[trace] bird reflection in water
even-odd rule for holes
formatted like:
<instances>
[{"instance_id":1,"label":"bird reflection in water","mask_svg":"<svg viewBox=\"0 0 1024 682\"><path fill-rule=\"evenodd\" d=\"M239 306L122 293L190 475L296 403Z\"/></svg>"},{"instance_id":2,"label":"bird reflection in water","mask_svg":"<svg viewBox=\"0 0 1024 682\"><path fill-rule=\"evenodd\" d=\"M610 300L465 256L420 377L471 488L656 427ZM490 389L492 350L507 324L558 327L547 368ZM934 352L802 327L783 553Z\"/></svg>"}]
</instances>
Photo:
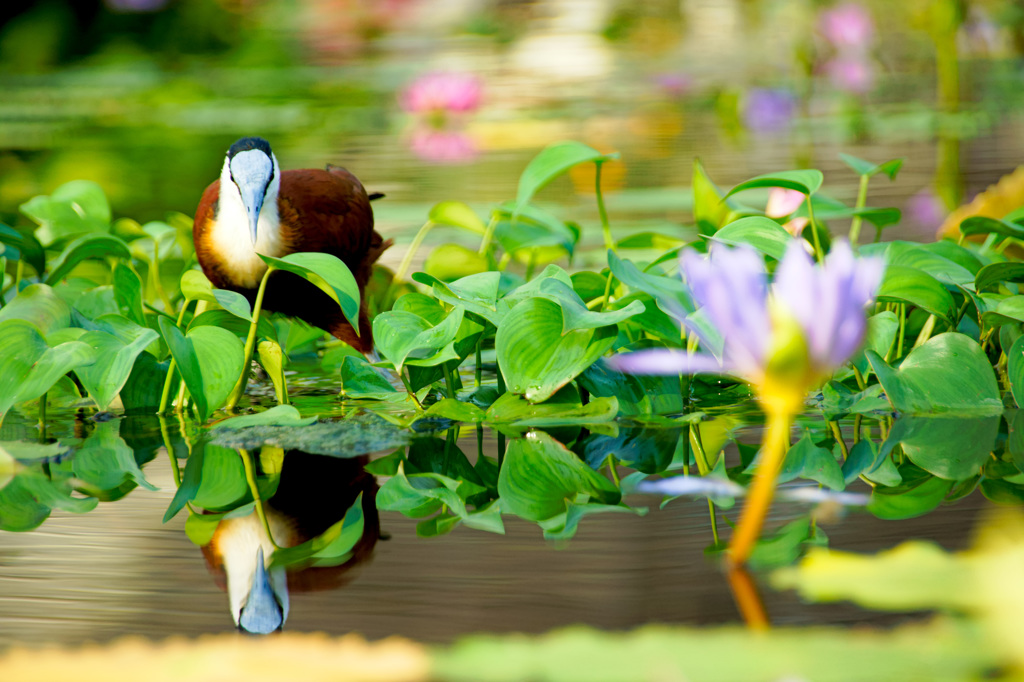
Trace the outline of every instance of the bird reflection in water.
<instances>
[{"instance_id":1,"label":"bird reflection in water","mask_svg":"<svg viewBox=\"0 0 1024 682\"><path fill-rule=\"evenodd\" d=\"M236 625L243 631L255 634L266 634L281 629L288 615L290 593L338 588L355 577L354 569L370 559L380 535L379 519L375 501L378 487L374 476L364 470L368 457L341 459L293 450L285 453L276 492L264 503L266 526L255 510L244 516L221 519L210 542L202 548L209 567L220 587L228 592L230 610ZM310 557L286 567L274 565L275 552L295 547L321 535L343 520L357 503L361 505L363 521L362 534L348 552L334 558ZM273 541L266 535L267 526L273 535Z\"/></svg>"}]
</instances>

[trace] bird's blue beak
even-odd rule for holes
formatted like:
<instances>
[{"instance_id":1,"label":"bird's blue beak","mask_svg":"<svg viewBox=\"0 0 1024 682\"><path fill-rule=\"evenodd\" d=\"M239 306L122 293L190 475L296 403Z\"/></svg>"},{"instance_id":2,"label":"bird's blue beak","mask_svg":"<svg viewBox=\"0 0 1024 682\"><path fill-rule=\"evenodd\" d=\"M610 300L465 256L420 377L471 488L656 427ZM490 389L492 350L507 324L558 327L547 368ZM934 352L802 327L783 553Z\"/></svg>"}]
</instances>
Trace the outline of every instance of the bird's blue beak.
<instances>
[{"instance_id":1,"label":"bird's blue beak","mask_svg":"<svg viewBox=\"0 0 1024 682\"><path fill-rule=\"evenodd\" d=\"M257 239L257 230L259 217L263 202L266 185L261 185L257 183L244 180L236 183L239 188L243 203L246 208L248 216L250 229L250 234L253 246L255 246Z\"/></svg>"},{"instance_id":2,"label":"bird's blue beak","mask_svg":"<svg viewBox=\"0 0 1024 682\"><path fill-rule=\"evenodd\" d=\"M265 568L262 546L258 551L255 570L248 598L240 613L239 626L242 630L254 634L268 634L281 628L284 621L283 613L270 585L269 576Z\"/></svg>"}]
</instances>

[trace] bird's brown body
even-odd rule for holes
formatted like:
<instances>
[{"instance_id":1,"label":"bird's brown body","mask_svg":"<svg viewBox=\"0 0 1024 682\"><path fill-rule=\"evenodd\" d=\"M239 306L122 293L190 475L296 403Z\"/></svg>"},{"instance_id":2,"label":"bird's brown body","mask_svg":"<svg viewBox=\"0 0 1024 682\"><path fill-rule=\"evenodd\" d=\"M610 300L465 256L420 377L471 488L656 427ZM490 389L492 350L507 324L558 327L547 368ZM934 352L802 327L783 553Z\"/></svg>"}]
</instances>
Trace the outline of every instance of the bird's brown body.
<instances>
[{"instance_id":1,"label":"bird's brown body","mask_svg":"<svg viewBox=\"0 0 1024 682\"><path fill-rule=\"evenodd\" d=\"M328 166L327 170L306 169L281 172L276 205L280 227L265 255L279 257L298 252L324 252L338 257L348 266L355 278L362 298L375 261L392 244L374 230L373 216L367 193L358 179L343 168ZM197 258L205 274L216 287L240 292L253 302L266 267L255 255L256 248L248 244L237 244L219 227L221 178L207 187L196 211L193 232ZM319 288L288 272L279 271L270 276L264 298L263 308L300 318L328 332L362 352L372 351L372 337L364 299L360 308L360 330L358 336L335 302Z\"/></svg>"}]
</instances>

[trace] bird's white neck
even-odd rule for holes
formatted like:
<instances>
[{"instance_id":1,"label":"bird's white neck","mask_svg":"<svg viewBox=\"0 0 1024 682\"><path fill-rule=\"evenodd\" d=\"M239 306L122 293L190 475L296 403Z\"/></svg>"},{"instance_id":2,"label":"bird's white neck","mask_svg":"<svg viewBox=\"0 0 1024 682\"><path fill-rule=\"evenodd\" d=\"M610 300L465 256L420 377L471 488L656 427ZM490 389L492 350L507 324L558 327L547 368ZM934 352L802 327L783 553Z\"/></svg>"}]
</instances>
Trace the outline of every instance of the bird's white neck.
<instances>
[{"instance_id":1,"label":"bird's white neck","mask_svg":"<svg viewBox=\"0 0 1024 682\"><path fill-rule=\"evenodd\" d=\"M273 158L274 175L267 189L258 221L257 240L254 247L250 234L249 218L240 193L231 176L229 161L225 160L220 179L218 206L215 224L211 236L216 253L223 259L225 265L238 286L255 289L266 270L266 265L256 253L277 257L285 255L280 232L280 221L277 201L280 184L280 171L276 158Z\"/></svg>"}]
</instances>

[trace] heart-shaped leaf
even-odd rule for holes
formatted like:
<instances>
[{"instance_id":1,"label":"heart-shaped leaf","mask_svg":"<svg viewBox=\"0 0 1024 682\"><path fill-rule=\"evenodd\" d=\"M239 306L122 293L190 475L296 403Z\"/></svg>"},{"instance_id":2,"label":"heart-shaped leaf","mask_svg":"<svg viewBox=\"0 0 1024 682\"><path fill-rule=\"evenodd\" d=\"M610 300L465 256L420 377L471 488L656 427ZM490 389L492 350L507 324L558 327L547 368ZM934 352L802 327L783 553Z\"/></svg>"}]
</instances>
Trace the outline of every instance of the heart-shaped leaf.
<instances>
[{"instance_id":1,"label":"heart-shaped leaf","mask_svg":"<svg viewBox=\"0 0 1024 682\"><path fill-rule=\"evenodd\" d=\"M951 320L955 311L954 302L948 290L936 278L925 272L911 267L899 265L888 265L877 294L878 301L892 301L908 303L946 320Z\"/></svg>"},{"instance_id":2,"label":"heart-shaped leaf","mask_svg":"<svg viewBox=\"0 0 1024 682\"><path fill-rule=\"evenodd\" d=\"M732 246L746 244L767 255L777 260L781 260L792 237L789 233L776 222L768 218L760 216L751 216L739 219L720 228L713 236L713 240Z\"/></svg>"},{"instance_id":3,"label":"heart-shaped leaf","mask_svg":"<svg viewBox=\"0 0 1024 682\"><path fill-rule=\"evenodd\" d=\"M94 233L82 236L69 243L57 259L51 263L50 273L46 278L45 282L52 285L66 277L78 264L87 259L99 259L111 257L126 260L131 260L131 254L128 245L118 237L104 233Z\"/></svg>"},{"instance_id":4,"label":"heart-shaped leaf","mask_svg":"<svg viewBox=\"0 0 1024 682\"><path fill-rule=\"evenodd\" d=\"M396 371L400 373L407 362L419 366L431 366L455 358L454 351L446 353L446 347L450 347L455 339L464 315L464 309L456 306L441 323L435 326L422 317L410 312L400 310L386 312L379 315L373 320L373 335L378 348L385 359L392 363Z\"/></svg>"},{"instance_id":5,"label":"heart-shaped leaf","mask_svg":"<svg viewBox=\"0 0 1024 682\"><path fill-rule=\"evenodd\" d=\"M839 154L840 159L858 175L870 177L879 173L883 173L888 176L890 180L894 180L903 163L903 158L894 159L880 164L876 164L844 153Z\"/></svg>"},{"instance_id":6,"label":"heart-shaped leaf","mask_svg":"<svg viewBox=\"0 0 1024 682\"><path fill-rule=\"evenodd\" d=\"M41 241L48 244L65 237L82 232L104 232L110 230L111 211L109 203L102 189L97 183L86 180L75 180L58 187L50 196L37 196L20 206L21 212L40 225L39 236Z\"/></svg>"},{"instance_id":7,"label":"heart-shaped leaf","mask_svg":"<svg viewBox=\"0 0 1024 682\"><path fill-rule=\"evenodd\" d=\"M179 329L166 318L160 317L159 323L163 337L169 348L184 382L198 409L201 418L204 422L211 413L225 403L241 373L244 362L244 351L241 341L231 332L217 327L205 326L190 329L186 335L182 335Z\"/></svg>"},{"instance_id":8,"label":"heart-shaped leaf","mask_svg":"<svg viewBox=\"0 0 1024 682\"><path fill-rule=\"evenodd\" d=\"M132 338L126 340L104 331L88 331L77 340L88 345L95 351L96 363L75 369L75 373L85 388L101 410L106 410L125 385L134 367L136 360L148 345L160 337L153 329L135 326L137 331Z\"/></svg>"},{"instance_id":9,"label":"heart-shaped leaf","mask_svg":"<svg viewBox=\"0 0 1024 682\"><path fill-rule=\"evenodd\" d=\"M952 481L965 480L979 473L983 464L990 458L999 431L1000 415L979 418L902 416L894 422L893 427L880 450L880 457L888 457L896 443L901 444L904 453L913 463L937 477Z\"/></svg>"},{"instance_id":10,"label":"heart-shaped leaf","mask_svg":"<svg viewBox=\"0 0 1024 682\"><path fill-rule=\"evenodd\" d=\"M482 236L486 231L486 225L470 207L460 201L444 201L436 204L432 207L427 217L433 223L461 228Z\"/></svg>"},{"instance_id":11,"label":"heart-shaped leaf","mask_svg":"<svg viewBox=\"0 0 1024 682\"><path fill-rule=\"evenodd\" d=\"M573 141L564 141L551 144L532 159L520 176L516 197L516 213L530 201L535 193L552 180L576 165L588 162L600 163L617 158L617 154L605 155L586 145Z\"/></svg>"},{"instance_id":12,"label":"heart-shaped leaf","mask_svg":"<svg viewBox=\"0 0 1024 682\"><path fill-rule=\"evenodd\" d=\"M593 311L587 308L576 292L570 287L558 280L550 278L543 282L540 288L540 295L555 302L562 308L563 316L563 332L590 329L611 325L615 325L645 311L644 305L638 301L634 301L623 308L606 312Z\"/></svg>"},{"instance_id":13,"label":"heart-shaped leaf","mask_svg":"<svg viewBox=\"0 0 1024 682\"><path fill-rule=\"evenodd\" d=\"M497 333L495 344L501 370L510 392L523 395L532 402L541 402L545 400L587 368L611 347L617 334L617 327L611 326L563 332L563 314L560 305L543 298L533 298L520 303L507 315Z\"/></svg>"},{"instance_id":14,"label":"heart-shaped leaf","mask_svg":"<svg viewBox=\"0 0 1024 682\"><path fill-rule=\"evenodd\" d=\"M472 314L497 326L503 316L496 310L502 273L493 271L475 274L447 283L426 273L416 273L411 277L416 281L432 287L432 293L435 298L451 305L464 307L467 314Z\"/></svg>"},{"instance_id":15,"label":"heart-shaped leaf","mask_svg":"<svg viewBox=\"0 0 1024 682\"><path fill-rule=\"evenodd\" d=\"M276 269L285 270L300 276L315 285L331 297L340 307L343 314L358 335L359 325L358 320L361 297L355 278L343 261L330 254L319 252L300 252L277 258L259 254L260 258Z\"/></svg>"},{"instance_id":16,"label":"heart-shaped leaf","mask_svg":"<svg viewBox=\"0 0 1024 682\"><path fill-rule=\"evenodd\" d=\"M0 348L18 350L0 354L0 417L17 403L38 398L49 389L64 375L77 368L96 361L95 352L86 344L76 341L68 341L51 348L33 324L27 321L14 319L0 323Z\"/></svg>"},{"instance_id":17,"label":"heart-shaped leaf","mask_svg":"<svg viewBox=\"0 0 1024 682\"><path fill-rule=\"evenodd\" d=\"M43 284L32 284L20 291L17 296L0 310L0 322L15 319L22 319L33 323L43 335L48 335L56 330L68 327L71 323L71 309L50 286Z\"/></svg>"},{"instance_id":18,"label":"heart-shaped leaf","mask_svg":"<svg viewBox=\"0 0 1024 682\"><path fill-rule=\"evenodd\" d=\"M1002 404L998 383L992 368L980 346L966 335L953 332L937 335L911 352L897 369L893 369L876 353L870 350L865 353L894 408L904 414L931 414L955 412L963 415L982 416L1002 413Z\"/></svg>"},{"instance_id":19,"label":"heart-shaped leaf","mask_svg":"<svg viewBox=\"0 0 1024 682\"><path fill-rule=\"evenodd\" d=\"M1016 223L984 216L972 216L963 220L959 227L961 234L967 236L981 234L996 234L1017 239L1024 239L1024 226Z\"/></svg>"},{"instance_id":20,"label":"heart-shaped leaf","mask_svg":"<svg viewBox=\"0 0 1024 682\"><path fill-rule=\"evenodd\" d=\"M979 292L1000 282L1017 283L1024 282L1024 263L1014 262L998 262L984 266L978 271L975 281L975 290Z\"/></svg>"},{"instance_id":21,"label":"heart-shaped leaf","mask_svg":"<svg viewBox=\"0 0 1024 682\"><path fill-rule=\"evenodd\" d=\"M823 183L823 176L820 171L812 169L779 172L761 175L739 184L732 188L726 195L726 198L744 190L756 188L770 188L777 187L799 191L807 195L815 193Z\"/></svg>"},{"instance_id":22,"label":"heart-shaped leaf","mask_svg":"<svg viewBox=\"0 0 1024 682\"><path fill-rule=\"evenodd\" d=\"M622 495L613 484L544 432L534 431L509 443L499 475L498 489L503 509L524 519L532 521L543 521L564 514L570 502L593 500L603 504L618 504Z\"/></svg>"}]
</instances>

